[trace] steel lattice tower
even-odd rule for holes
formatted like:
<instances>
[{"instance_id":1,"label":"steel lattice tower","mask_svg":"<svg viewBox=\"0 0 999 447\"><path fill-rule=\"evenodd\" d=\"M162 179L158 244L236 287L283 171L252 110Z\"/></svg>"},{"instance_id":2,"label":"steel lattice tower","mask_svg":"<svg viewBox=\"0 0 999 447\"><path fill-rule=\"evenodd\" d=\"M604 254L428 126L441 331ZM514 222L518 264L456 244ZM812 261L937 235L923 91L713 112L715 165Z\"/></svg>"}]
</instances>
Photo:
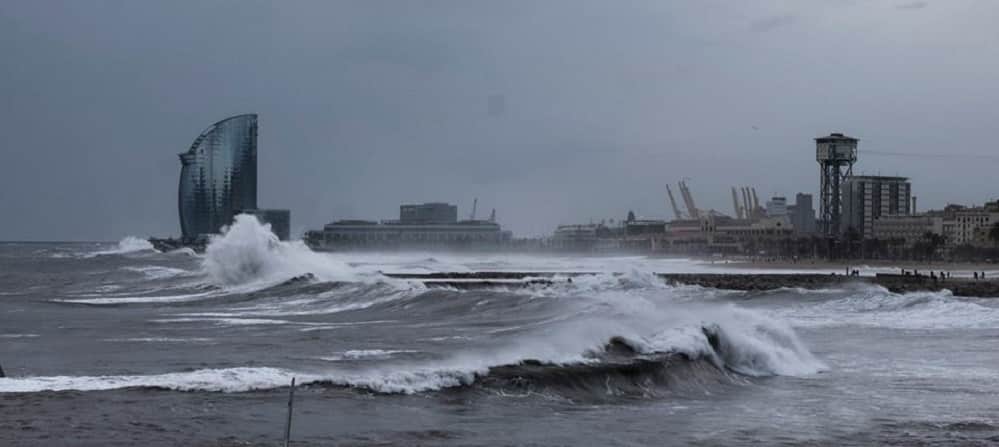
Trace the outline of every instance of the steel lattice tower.
<instances>
[{"instance_id":1,"label":"steel lattice tower","mask_svg":"<svg viewBox=\"0 0 999 447\"><path fill-rule=\"evenodd\" d=\"M836 237L841 233L842 211L842 198L841 185L846 178L852 175L853 164L857 161L857 153L858 139L846 136L841 133L833 133L828 136L816 138L816 158L820 166L820 217L823 233L828 236Z\"/></svg>"}]
</instances>

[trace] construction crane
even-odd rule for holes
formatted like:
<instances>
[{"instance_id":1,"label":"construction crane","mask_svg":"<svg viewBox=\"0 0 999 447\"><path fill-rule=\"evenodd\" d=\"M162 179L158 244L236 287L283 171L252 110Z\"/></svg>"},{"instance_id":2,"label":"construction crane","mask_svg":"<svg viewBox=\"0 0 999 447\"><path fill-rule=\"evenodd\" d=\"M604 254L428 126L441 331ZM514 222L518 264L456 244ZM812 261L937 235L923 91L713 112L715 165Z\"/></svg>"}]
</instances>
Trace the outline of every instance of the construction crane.
<instances>
[{"instance_id":1,"label":"construction crane","mask_svg":"<svg viewBox=\"0 0 999 447\"><path fill-rule=\"evenodd\" d=\"M678 185L683 199L688 210L689 215L691 219L699 219L699 213L697 209L691 193L688 187L684 181L680 181Z\"/></svg>"},{"instance_id":2,"label":"construction crane","mask_svg":"<svg viewBox=\"0 0 999 447\"><path fill-rule=\"evenodd\" d=\"M689 218L694 219L695 217L695 213L692 208L686 189L684 181L678 182L678 187L680 191L681 196Z\"/></svg>"},{"instance_id":3,"label":"construction crane","mask_svg":"<svg viewBox=\"0 0 999 447\"><path fill-rule=\"evenodd\" d=\"M683 216L676 202L673 194L669 185L667 183L666 187L671 207L676 219L678 220L682 220Z\"/></svg>"},{"instance_id":4,"label":"construction crane","mask_svg":"<svg viewBox=\"0 0 999 447\"><path fill-rule=\"evenodd\" d=\"M749 193L749 187L742 187L741 190L743 202L743 208L746 220L752 218L752 208Z\"/></svg>"},{"instance_id":5,"label":"construction crane","mask_svg":"<svg viewBox=\"0 0 999 447\"><path fill-rule=\"evenodd\" d=\"M733 186L731 189L732 198L733 202L735 217L738 219L743 219L742 209L739 204L739 202L736 191L736 188Z\"/></svg>"}]
</instances>

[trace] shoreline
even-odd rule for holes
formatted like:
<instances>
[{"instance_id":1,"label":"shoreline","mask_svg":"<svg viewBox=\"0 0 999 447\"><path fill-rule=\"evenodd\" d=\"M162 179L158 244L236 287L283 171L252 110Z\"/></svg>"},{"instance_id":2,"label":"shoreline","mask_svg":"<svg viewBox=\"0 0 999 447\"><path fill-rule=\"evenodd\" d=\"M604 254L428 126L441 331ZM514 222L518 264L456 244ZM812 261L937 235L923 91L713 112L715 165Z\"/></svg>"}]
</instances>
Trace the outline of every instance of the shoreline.
<instances>
[{"instance_id":1,"label":"shoreline","mask_svg":"<svg viewBox=\"0 0 999 447\"><path fill-rule=\"evenodd\" d=\"M805 270L845 272L847 268L854 269L880 270L884 273L896 273L904 269L910 272L916 270L923 272L960 272L972 276L972 272L999 272L999 263L971 262L911 261L876 260L857 260L851 261L829 260L801 260L796 262L787 260L768 261L748 259L727 259L691 258L719 268L771 270Z\"/></svg>"}]
</instances>

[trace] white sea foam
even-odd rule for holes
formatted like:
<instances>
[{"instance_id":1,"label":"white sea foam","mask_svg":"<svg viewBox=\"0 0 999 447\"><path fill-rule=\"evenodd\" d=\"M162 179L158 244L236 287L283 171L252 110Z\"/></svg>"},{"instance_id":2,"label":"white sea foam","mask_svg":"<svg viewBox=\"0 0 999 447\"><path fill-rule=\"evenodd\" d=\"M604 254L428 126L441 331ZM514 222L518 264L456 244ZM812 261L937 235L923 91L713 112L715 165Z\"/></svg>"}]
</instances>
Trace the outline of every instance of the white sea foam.
<instances>
[{"instance_id":1,"label":"white sea foam","mask_svg":"<svg viewBox=\"0 0 999 447\"><path fill-rule=\"evenodd\" d=\"M169 389L188 391L202 390L207 391L236 392L258 389L267 389L287 385L295 374L286 370L275 368L231 368L227 369L206 369L194 371L151 375L69 376L45 376L6 378L0 378L0 392L28 392L73 390L84 391L91 391L138 387L157 387Z\"/></svg>"},{"instance_id":2,"label":"white sea foam","mask_svg":"<svg viewBox=\"0 0 999 447\"><path fill-rule=\"evenodd\" d=\"M117 247L112 249L99 251L88 254L84 257L92 257L104 255L117 255L145 251L155 251L154 247L148 240L132 236L127 236L119 241Z\"/></svg>"},{"instance_id":3,"label":"white sea foam","mask_svg":"<svg viewBox=\"0 0 999 447\"><path fill-rule=\"evenodd\" d=\"M145 375L71 376L45 376L0 378L0 393L16 393L50 391L94 391L138 387L151 387L185 391L239 392L288 386L292 378L296 378L299 384L326 382L347 386L362 387L381 392L392 393L405 393L439 389L472 383L476 375L475 371L440 369L416 369L408 371L391 371L365 374L332 372L323 374L300 372L270 367L241 367L221 369L204 369L195 371Z\"/></svg>"},{"instance_id":4,"label":"white sea foam","mask_svg":"<svg viewBox=\"0 0 999 447\"><path fill-rule=\"evenodd\" d=\"M296 322L287 320L252 318L212 318L208 317L204 318L167 318L150 320L151 322L168 324L173 323L212 323L219 326L237 326L260 325L318 325L322 323Z\"/></svg>"},{"instance_id":5,"label":"white sea foam","mask_svg":"<svg viewBox=\"0 0 999 447\"><path fill-rule=\"evenodd\" d=\"M392 356L396 354L413 353L419 351L411 350L393 350L371 349L364 350L350 350L329 356L317 357L321 360L330 361L357 360L364 359L384 359Z\"/></svg>"},{"instance_id":6,"label":"white sea foam","mask_svg":"<svg viewBox=\"0 0 999 447\"><path fill-rule=\"evenodd\" d=\"M203 293L161 296L120 297L77 298L61 299L57 299L51 300L55 302L95 305L115 305L126 304L183 302L196 301L212 297L218 295L217 291Z\"/></svg>"},{"instance_id":7,"label":"white sea foam","mask_svg":"<svg viewBox=\"0 0 999 447\"><path fill-rule=\"evenodd\" d=\"M111 338L105 339L102 341L111 342L127 342L150 343L208 343L215 340L211 338L197 337L133 337L131 338Z\"/></svg>"},{"instance_id":8,"label":"white sea foam","mask_svg":"<svg viewBox=\"0 0 999 447\"><path fill-rule=\"evenodd\" d=\"M193 257L200 257L192 248L188 247L182 247L171 251L167 254L176 255L183 255Z\"/></svg>"},{"instance_id":9,"label":"white sea foam","mask_svg":"<svg viewBox=\"0 0 999 447\"><path fill-rule=\"evenodd\" d=\"M0 338L7 338L11 339L24 338L34 338L39 337L39 334L25 333L15 333L11 334L0 334Z\"/></svg>"},{"instance_id":10,"label":"white sea foam","mask_svg":"<svg viewBox=\"0 0 999 447\"><path fill-rule=\"evenodd\" d=\"M222 311L181 313L176 316L189 317L216 317L233 318L256 317L282 317L327 315L344 312L364 309L377 305L411 297L425 290L422 286L405 289L386 287L374 291L370 290L371 285L358 285L330 291L335 293L325 292L314 297L306 298L287 298L277 302L270 302L239 307L232 307Z\"/></svg>"},{"instance_id":11,"label":"white sea foam","mask_svg":"<svg viewBox=\"0 0 999 447\"><path fill-rule=\"evenodd\" d=\"M153 280L166 279L181 276L186 276L196 274L194 273L183 269L160 266L150 265L148 266L133 266L123 267L124 270L140 273L146 276L146 278Z\"/></svg>"}]
</instances>

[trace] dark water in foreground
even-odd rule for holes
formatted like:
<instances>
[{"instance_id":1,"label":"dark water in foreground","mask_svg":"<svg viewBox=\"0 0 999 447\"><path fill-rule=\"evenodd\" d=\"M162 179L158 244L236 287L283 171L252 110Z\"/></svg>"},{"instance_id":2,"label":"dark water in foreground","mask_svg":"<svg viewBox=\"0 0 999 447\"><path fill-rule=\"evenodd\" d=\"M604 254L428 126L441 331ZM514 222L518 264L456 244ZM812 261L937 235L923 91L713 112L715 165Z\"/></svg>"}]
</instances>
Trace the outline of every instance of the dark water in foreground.
<instances>
[{"instance_id":1,"label":"dark water in foreground","mask_svg":"<svg viewBox=\"0 0 999 447\"><path fill-rule=\"evenodd\" d=\"M296 246L270 246L259 228L243 225L204 257L142 250L140 244L0 244L0 363L12 378L0 379L0 445L278 445L283 433L288 381L298 377L293 439L299 445L999 445L999 302L937 294L896 295L877 289L808 291L786 290L752 294L662 285L649 272L709 268L689 261L663 261L634 258L532 258L512 256L316 255ZM418 284L383 279L376 271L524 270L525 265L533 269L626 271L625 276L602 275L548 288L477 290L427 290ZM307 270L318 275L315 281L280 283Z\"/></svg>"}]
</instances>

